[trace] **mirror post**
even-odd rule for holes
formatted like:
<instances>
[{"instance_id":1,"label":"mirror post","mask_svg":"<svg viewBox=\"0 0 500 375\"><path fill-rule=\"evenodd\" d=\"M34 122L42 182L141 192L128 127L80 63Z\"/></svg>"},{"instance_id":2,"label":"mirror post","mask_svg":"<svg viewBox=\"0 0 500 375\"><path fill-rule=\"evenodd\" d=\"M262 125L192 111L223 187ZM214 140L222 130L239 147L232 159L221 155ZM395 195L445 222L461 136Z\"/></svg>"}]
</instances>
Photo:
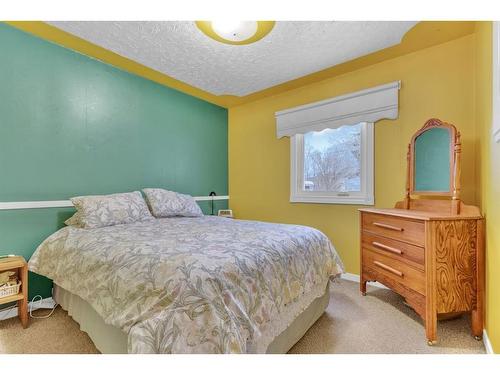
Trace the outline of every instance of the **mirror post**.
<instances>
[{"instance_id":1,"label":"mirror post","mask_svg":"<svg viewBox=\"0 0 500 375\"><path fill-rule=\"evenodd\" d=\"M455 141L454 152L454 157L455 161L454 166L454 186L452 200L452 214L460 214L460 200L461 186L460 182L461 168L461 137L460 132L457 132Z\"/></svg>"},{"instance_id":2,"label":"mirror post","mask_svg":"<svg viewBox=\"0 0 500 375\"><path fill-rule=\"evenodd\" d=\"M411 155L411 144L408 144L407 159L407 166L406 187L406 191L404 201L404 205L405 209L410 209L410 181L411 175L410 171Z\"/></svg>"}]
</instances>

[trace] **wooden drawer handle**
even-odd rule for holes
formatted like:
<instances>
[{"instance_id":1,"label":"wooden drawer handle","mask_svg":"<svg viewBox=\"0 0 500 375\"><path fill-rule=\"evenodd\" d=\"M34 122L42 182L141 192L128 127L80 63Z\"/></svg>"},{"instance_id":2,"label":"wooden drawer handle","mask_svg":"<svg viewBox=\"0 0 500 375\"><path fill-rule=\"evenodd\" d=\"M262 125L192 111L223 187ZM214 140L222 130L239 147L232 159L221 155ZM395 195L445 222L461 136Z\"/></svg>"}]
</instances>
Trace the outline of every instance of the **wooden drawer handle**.
<instances>
[{"instance_id":1,"label":"wooden drawer handle","mask_svg":"<svg viewBox=\"0 0 500 375\"><path fill-rule=\"evenodd\" d=\"M384 264L378 261L374 261L374 264L383 269L396 275L400 277L402 277L404 276L403 272L402 272Z\"/></svg>"},{"instance_id":2,"label":"wooden drawer handle","mask_svg":"<svg viewBox=\"0 0 500 375\"><path fill-rule=\"evenodd\" d=\"M373 246L390 252L401 255L403 254L403 251L393 247L385 245L381 243L373 241L372 244Z\"/></svg>"},{"instance_id":3,"label":"wooden drawer handle","mask_svg":"<svg viewBox=\"0 0 500 375\"><path fill-rule=\"evenodd\" d=\"M383 228L396 231L400 231L400 232L404 231L404 228L394 226L386 224L375 222L373 222L373 225Z\"/></svg>"}]
</instances>

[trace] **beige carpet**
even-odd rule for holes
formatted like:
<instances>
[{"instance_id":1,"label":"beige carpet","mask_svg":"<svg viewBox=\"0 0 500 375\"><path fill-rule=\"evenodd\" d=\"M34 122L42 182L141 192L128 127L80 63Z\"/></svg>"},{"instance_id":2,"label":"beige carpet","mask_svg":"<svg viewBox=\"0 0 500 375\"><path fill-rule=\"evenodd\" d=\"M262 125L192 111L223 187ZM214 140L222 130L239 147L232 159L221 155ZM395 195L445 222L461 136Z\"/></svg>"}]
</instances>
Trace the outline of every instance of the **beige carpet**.
<instances>
[{"instance_id":1,"label":"beige carpet","mask_svg":"<svg viewBox=\"0 0 500 375\"><path fill-rule=\"evenodd\" d=\"M358 283L342 281L332 284L330 305L325 313L296 345L291 349L290 353L466 353L485 353L483 343L475 341L470 334L470 322L467 316L438 323L438 345L431 347L427 346L421 319L409 308L404 305L402 299L394 293L386 289L369 288L368 296L362 297L358 291ZM0 353L94 353L98 352L89 338L69 316L61 308L57 308L53 315L47 319L32 319L30 328L23 330L17 318L0 321ZM44 314L46 311L36 311L35 314Z\"/></svg>"}]
</instances>

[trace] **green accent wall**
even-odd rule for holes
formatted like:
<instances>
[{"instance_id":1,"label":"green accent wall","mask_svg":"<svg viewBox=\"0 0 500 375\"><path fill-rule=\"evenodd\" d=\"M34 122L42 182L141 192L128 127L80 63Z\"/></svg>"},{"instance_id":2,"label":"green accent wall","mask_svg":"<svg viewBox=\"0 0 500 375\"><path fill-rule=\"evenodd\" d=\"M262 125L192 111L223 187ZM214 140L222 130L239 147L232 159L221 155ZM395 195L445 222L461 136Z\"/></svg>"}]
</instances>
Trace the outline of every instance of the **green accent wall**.
<instances>
[{"instance_id":1,"label":"green accent wall","mask_svg":"<svg viewBox=\"0 0 500 375\"><path fill-rule=\"evenodd\" d=\"M207 195L213 190L219 195L227 195L227 110L217 106L123 71L101 62L0 23L0 201L62 200L79 195L126 192L148 187L161 187L193 195ZM71 208L0 211L0 255L12 253L29 258L43 239L63 226L63 222L75 211ZM51 281L30 273L30 298L35 295L50 296ZM217 200L215 209L227 207L227 202ZM208 201L201 204L204 213L209 213Z\"/></svg>"}]
</instances>

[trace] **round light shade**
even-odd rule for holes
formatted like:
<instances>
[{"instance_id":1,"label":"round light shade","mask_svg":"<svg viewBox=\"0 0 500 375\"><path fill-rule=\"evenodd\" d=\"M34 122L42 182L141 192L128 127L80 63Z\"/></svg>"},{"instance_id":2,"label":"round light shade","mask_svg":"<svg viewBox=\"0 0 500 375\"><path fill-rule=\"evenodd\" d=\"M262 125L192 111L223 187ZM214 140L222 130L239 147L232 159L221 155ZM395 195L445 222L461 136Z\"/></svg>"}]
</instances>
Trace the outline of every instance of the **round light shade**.
<instances>
[{"instance_id":1,"label":"round light shade","mask_svg":"<svg viewBox=\"0 0 500 375\"><path fill-rule=\"evenodd\" d=\"M197 27L205 34L211 38L222 43L237 45L240 45L253 43L261 39L271 31L275 23L274 21L196 21Z\"/></svg>"},{"instance_id":2,"label":"round light shade","mask_svg":"<svg viewBox=\"0 0 500 375\"><path fill-rule=\"evenodd\" d=\"M257 21L212 21L211 23L213 31L218 35L223 38L235 42L240 42L249 39L255 35L257 31L258 27Z\"/></svg>"}]
</instances>

